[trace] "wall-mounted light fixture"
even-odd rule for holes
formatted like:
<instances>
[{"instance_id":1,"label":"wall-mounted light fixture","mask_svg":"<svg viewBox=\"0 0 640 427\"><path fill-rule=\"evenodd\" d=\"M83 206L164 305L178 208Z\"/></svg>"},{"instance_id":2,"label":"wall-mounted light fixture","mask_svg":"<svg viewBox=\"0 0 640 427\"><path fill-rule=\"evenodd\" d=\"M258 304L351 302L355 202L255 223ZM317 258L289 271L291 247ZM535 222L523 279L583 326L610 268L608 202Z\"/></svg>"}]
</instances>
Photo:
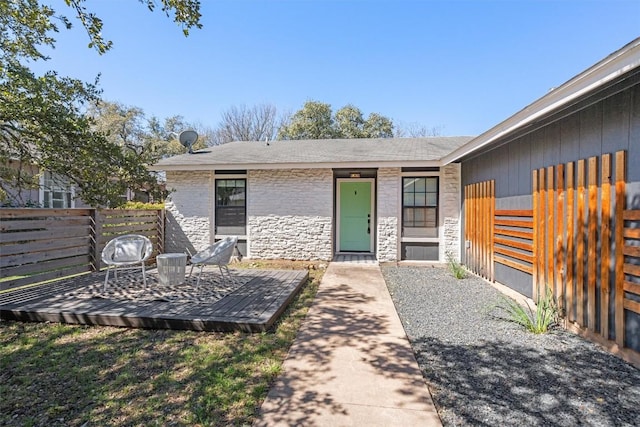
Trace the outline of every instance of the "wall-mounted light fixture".
<instances>
[{"instance_id":1,"label":"wall-mounted light fixture","mask_svg":"<svg viewBox=\"0 0 640 427\"><path fill-rule=\"evenodd\" d=\"M359 172L351 172L350 174L350 178L360 178L360 176L361 176Z\"/></svg>"}]
</instances>

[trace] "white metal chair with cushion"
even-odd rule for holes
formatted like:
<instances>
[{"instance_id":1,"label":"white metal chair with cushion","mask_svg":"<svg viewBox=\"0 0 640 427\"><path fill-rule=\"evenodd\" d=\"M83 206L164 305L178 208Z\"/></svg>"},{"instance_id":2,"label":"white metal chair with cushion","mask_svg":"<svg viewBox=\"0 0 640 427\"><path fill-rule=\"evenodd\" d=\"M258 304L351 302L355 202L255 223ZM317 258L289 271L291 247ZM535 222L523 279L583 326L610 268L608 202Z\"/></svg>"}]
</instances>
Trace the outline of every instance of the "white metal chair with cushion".
<instances>
[{"instance_id":1,"label":"white metal chair with cushion","mask_svg":"<svg viewBox=\"0 0 640 427\"><path fill-rule=\"evenodd\" d=\"M119 267L125 269L136 268L139 264L141 267L144 285L146 289L146 280L145 261L151 256L153 249L152 243L147 237L140 235L123 235L115 238L108 242L102 252L102 260L107 266L107 270L104 285L104 291L106 291L109 277L109 272L113 267L115 279L117 280L117 271Z\"/></svg>"},{"instance_id":2,"label":"white metal chair with cushion","mask_svg":"<svg viewBox=\"0 0 640 427\"><path fill-rule=\"evenodd\" d=\"M231 262L238 239L238 238L234 236L232 237L227 237L221 240L201 251L191 256L190 260L191 264L191 269L189 275L191 277L194 267L199 265L200 269L197 280L196 287L198 287L202 271L205 265L217 265L219 268L223 279L226 280L225 275L230 278L230 273L227 265Z\"/></svg>"}]
</instances>

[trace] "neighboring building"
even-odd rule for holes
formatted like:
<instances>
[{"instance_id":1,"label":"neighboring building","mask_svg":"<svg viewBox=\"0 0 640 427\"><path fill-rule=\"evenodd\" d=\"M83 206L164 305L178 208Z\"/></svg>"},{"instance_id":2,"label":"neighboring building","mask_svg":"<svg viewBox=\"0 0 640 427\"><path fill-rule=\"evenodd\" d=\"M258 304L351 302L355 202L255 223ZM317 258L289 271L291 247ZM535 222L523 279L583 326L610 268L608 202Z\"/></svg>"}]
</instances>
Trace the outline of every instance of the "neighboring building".
<instances>
[{"instance_id":1,"label":"neighboring building","mask_svg":"<svg viewBox=\"0 0 640 427\"><path fill-rule=\"evenodd\" d=\"M40 205L44 208L69 208L80 207L85 204L80 200L76 201L75 192L75 187L66 179L45 170L40 176L39 199Z\"/></svg>"},{"instance_id":2,"label":"neighboring building","mask_svg":"<svg viewBox=\"0 0 640 427\"><path fill-rule=\"evenodd\" d=\"M38 176L39 184L38 188L28 189L9 189L8 199L2 203L7 206L17 204L28 207L53 208L66 208L85 207L81 200L76 200L75 194L75 187L67 180L63 177L55 175L48 171L40 170L35 165L30 165L24 166L20 161L14 160L10 162L9 167L16 169L22 169L20 172L26 176Z\"/></svg>"},{"instance_id":3,"label":"neighboring building","mask_svg":"<svg viewBox=\"0 0 640 427\"><path fill-rule=\"evenodd\" d=\"M39 184L37 188L28 188L22 189L8 188L8 196L7 200L0 199L0 207L62 208L60 209L74 208L85 208L90 207L81 199L76 197L77 189L69 180L62 176L54 174L46 170L39 170L37 166L33 165L23 166L20 161L12 160L8 166L16 169L23 168L22 173L26 176L37 176ZM137 201L146 203L153 202L148 193L144 190L138 191L134 191L129 189L122 195L122 199L126 201Z\"/></svg>"},{"instance_id":4,"label":"neighboring building","mask_svg":"<svg viewBox=\"0 0 640 427\"><path fill-rule=\"evenodd\" d=\"M336 253L362 253L375 255L379 261L414 260L445 261L447 251L459 257L460 221L460 164L444 165L440 159L468 141L472 137L433 137L429 138L360 139L253 142L233 142L202 151L161 160L153 169L166 171L167 188L174 190L167 202L166 250L180 251L197 249L227 235L239 235L241 253L251 258L270 258L331 260Z\"/></svg>"}]
</instances>

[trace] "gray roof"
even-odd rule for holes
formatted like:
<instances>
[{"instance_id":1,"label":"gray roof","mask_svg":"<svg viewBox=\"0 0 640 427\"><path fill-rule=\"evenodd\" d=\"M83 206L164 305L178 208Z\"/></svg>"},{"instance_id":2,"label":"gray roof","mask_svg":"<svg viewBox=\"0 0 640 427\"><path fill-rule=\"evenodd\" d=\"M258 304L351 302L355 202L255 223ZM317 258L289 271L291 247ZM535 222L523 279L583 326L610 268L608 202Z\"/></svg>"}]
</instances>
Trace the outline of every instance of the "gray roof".
<instances>
[{"instance_id":1,"label":"gray roof","mask_svg":"<svg viewBox=\"0 0 640 427\"><path fill-rule=\"evenodd\" d=\"M157 164L150 168L154 170L266 169L288 168L354 167L362 167L439 166L442 158L474 138L461 136L455 137L402 138L359 139L295 140L270 141L269 143L252 141L233 142L207 148L191 154L180 155L160 160Z\"/></svg>"}]
</instances>

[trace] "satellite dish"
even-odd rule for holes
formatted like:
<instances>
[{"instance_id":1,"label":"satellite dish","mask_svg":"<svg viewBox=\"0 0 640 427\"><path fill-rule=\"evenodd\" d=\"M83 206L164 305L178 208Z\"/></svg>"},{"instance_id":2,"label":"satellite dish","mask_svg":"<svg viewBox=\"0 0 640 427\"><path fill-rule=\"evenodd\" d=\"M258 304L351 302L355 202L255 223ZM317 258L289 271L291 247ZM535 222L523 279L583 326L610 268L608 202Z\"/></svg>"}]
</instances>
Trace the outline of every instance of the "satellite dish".
<instances>
[{"instance_id":1,"label":"satellite dish","mask_svg":"<svg viewBox=\"0 0 640 427\"><path fill-rule=\"evenodd\" d=\"M187 130L180 133L178 138L180 143L187 148L188 148L188 152L192 154L193 153L192 148L192 147L198 139L198 133L192 130Z\"/></svg>"}]
</instances>

